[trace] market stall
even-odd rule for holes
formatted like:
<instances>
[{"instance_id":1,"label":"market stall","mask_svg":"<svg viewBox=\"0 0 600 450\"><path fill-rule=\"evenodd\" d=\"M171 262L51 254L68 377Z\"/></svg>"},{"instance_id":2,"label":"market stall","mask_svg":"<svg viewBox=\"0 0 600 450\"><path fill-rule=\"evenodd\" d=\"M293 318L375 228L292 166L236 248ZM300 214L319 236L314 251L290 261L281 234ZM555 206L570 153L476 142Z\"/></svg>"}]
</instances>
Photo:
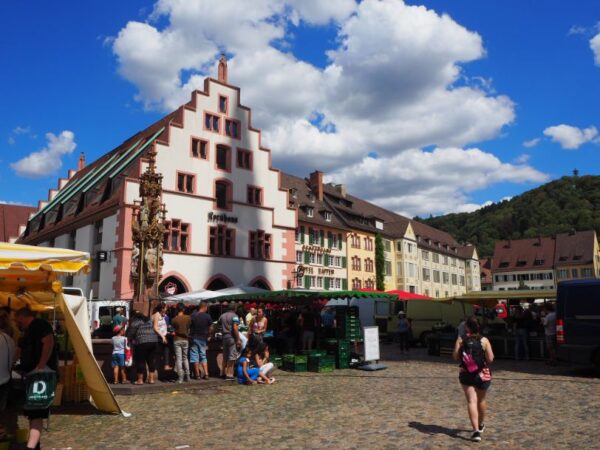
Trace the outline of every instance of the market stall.
<instances>
[{"instance_id":1,"label":"market stall","mask_svg":"<svg viewBox=\"0 0 600 450\"><path fill-rule=\"evenodd\" d=\"M459 296L435 300L444 303L459 302L473 306L482 323L482 333L490 340L496 356L500 358L514 358L515 340L513 332L510 311L507 318L497 318L498 307L508 308L512 305L524 305L537 311L539 303L552 302L556 299L556 290L513 290L511 291L490 291L472 292ZM547 359L543 330L538 324L529 330L528 342L529 348L530 359ZM430 354L451 354L449 348L454 345L456 334L439 333L430 340Z\"/></svg>"},{"instance_id":2,"label":"market stall","mask_svg":"<svg viewBox=\"0 0 600 450\"><path fill-rule=\"evenodd\" d=\"M61 313L64 319L64 326L68 333L71 344L86 386L96 407L102 412L127 414L121 410L92 353L91 338L89 332L89 319L85 299L63 294L61 282L57 278L62 275L70 275L89 270L89 254L72 250L18 245L14 244L0 243L0 306L7 306L14 310L26 307L35 311L47 312L50 318L55 317L57 313ZM65 379L60 382L68 383L73 380Z\"/></svg>"},{"instance_id":3,"label":"market stall","mask_svg":"<svg viewBox=\"0 0 600 450\"><path fill-rule=\"evenodd\" d=\"M211 300L218 303L235 302L246 309L260 306L264 307L272 335L265 339L271 349L272 361L281 368L296 372L308 371L325 372L331 371L335 368L349 368L352 351L356 351L361 340L361 326L358 316L358 308L350 305L352 299L371 298L396 298L395 295L355 291L321 291L298 289L258 292L218 297ZM318 316L319 325L315 331L315 347L310 350L302 350L299 330L297 325L299 314L307 312ZM336 306L325 306L333 299L340 301Z\"/></svg>"}]
</instances>

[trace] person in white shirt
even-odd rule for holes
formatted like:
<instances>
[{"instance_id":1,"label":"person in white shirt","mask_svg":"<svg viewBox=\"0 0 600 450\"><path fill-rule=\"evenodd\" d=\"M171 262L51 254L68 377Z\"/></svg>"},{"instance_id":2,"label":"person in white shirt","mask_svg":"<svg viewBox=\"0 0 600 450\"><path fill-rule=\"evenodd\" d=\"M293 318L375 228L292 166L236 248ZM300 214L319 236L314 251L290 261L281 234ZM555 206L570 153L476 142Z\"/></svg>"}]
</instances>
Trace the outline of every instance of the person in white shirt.
<instances>
[{"instance_id":1,"label":"person in white shirt","mask_svg":"<svg viewBox=\"0 0 600 450\"><path fill-rule=\"evenodd\" d=\"M546 313L541 320L545 330L545 336L546 346L548 351L549 357L548 364L552 365L556 365L556 314L551 304L546 304L544 309Z\"/></svg>"},{"instance_id":2,"label":"person in white shirt","mask_svg":"<svg viewBox=\"0 0 600 450\"><path fill-rule=\"evenodd\" d=\"M14 363L16 350L15 344L12 338L12 330L9 313L5 310L1 310L0 313L0 415L3 416L6 408L7 398L11 380L12 367ZM0 423L0 441L6 436L6 430L4 427L4 423Z\"/></svg>"}]
</instances>

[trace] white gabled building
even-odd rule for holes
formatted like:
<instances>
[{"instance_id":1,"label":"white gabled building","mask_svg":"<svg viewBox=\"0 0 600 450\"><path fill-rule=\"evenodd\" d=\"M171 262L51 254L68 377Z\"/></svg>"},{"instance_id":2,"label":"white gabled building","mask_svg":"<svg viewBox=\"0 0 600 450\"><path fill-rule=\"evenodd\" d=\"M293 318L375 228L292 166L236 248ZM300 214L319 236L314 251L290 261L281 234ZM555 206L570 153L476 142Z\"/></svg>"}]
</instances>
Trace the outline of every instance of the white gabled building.
<instances>
[{"instance_id":1,"label":"white gabled building","mask_svg":"<svg viewBox=\"0 0 600 450\"><path fill-rule=\"evenodd\" d=\"M82 160L78 171L70 171L68 179L59 181L59 188L49 192L49 198L30 219L20 242L26 244L66 247L90 252L94 260L91 274L77 276L72 282L87 292L92 288L97 298L132 298L133 290L130 274L132 246L131 227L134 203L138 198L139 176L148 164L144 157L153 146L156 151L157 171L163 175L163 201L167 209L163 274L159 289L176 286L178 292L206 289L217 289L238 284L247 284L272 289L286 289L294 271L296 211L289 206L287 189L281 189L279 172L271 167L271 152L261 145L261 133L251 125L251 110L240 103L240 89L227 83L227 62L222 58L219 64L219 77L205 79L204 91L193 91L190 101L86 167ZM107 261L100 261L98 251L107 251Z\"/></svg>"}]
</instances>

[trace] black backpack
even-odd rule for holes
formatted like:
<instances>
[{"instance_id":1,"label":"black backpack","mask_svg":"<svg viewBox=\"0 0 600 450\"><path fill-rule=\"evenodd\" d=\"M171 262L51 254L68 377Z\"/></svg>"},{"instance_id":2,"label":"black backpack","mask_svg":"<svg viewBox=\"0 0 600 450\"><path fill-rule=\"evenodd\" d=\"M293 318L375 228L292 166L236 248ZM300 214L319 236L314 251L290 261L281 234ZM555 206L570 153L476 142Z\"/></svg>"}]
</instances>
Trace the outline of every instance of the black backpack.
<instances>
[{"instance_id":1,"label":"black backpack","mask_svg":"<svg viewBox=\"0 0 600 450\"><path fill-rule=\"evenodd\" d=\"M470 373L476 373L482 370L485 366L485 353L479 337L473 336L465 336L463 340L461 352L462 356L462 360L461 365Z\"/></svg>"}]
</instances>

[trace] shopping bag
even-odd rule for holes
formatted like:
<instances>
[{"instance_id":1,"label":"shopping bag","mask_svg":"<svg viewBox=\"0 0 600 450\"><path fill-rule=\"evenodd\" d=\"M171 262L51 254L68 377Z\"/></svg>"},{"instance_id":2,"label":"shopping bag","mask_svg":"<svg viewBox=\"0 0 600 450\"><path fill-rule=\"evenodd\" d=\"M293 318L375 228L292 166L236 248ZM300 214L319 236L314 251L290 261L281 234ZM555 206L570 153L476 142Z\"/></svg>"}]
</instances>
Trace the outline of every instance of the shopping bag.
<instances>
[{"instance_id":1,"label":"shopping bag","mask_svg":"<svg viewBox=\"0 0 600 450\"><path fill-rule=\"evenodd\" d=\"M126 347L125 352L125 366L127 367L131 367L133 364L133 358L132 351L130 347Z\"/></svg>"},{"instance_id":2,"label":"shopping bag","mask_svg":"<svg viewBox=\"0 0 600 450\"><path fill-rule=\"evenodd\" d=\"M25 410L37 410L49 408L53 402L56 394L57 378L57 373L49 368L41 371L34 371L27 374L25 382L26 384L26 401L24 407Z\"/></svg>"}]
</instances>

